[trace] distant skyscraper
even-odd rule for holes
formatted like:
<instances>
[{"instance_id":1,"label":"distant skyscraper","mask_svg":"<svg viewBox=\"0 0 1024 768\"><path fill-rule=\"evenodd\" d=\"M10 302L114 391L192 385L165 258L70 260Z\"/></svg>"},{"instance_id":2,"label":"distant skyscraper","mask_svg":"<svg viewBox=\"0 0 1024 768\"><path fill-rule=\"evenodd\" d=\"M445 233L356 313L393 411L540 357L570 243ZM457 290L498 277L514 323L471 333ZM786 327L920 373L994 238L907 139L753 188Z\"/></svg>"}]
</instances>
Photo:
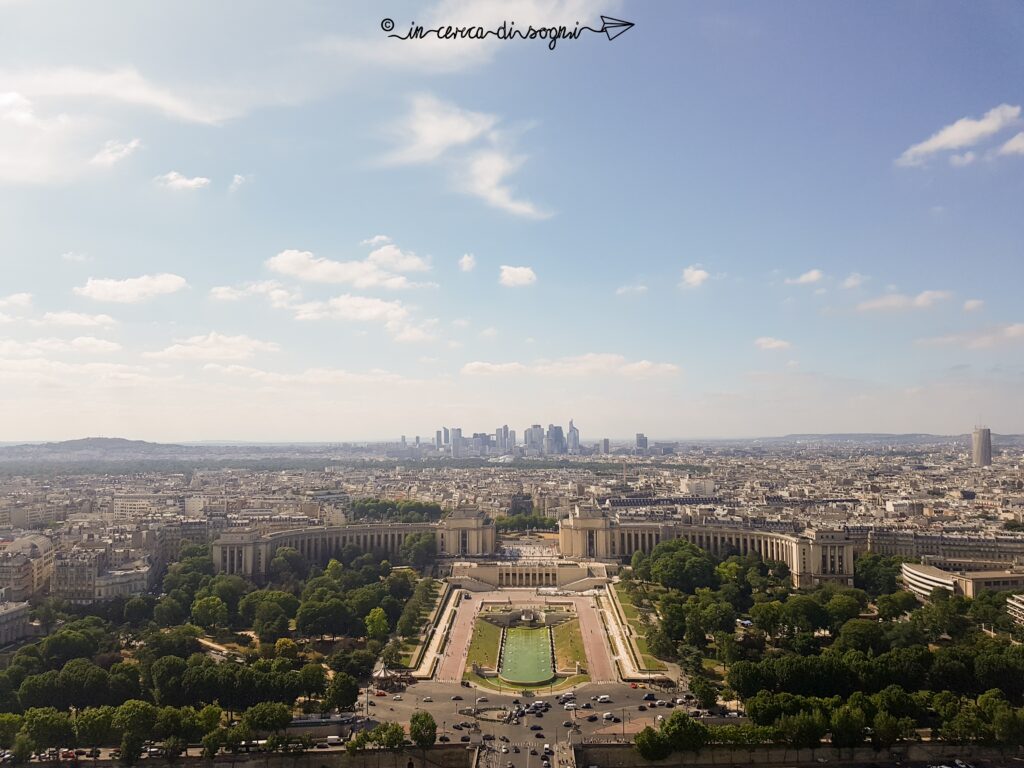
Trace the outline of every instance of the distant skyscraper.
<instances>
[{"instance_id":1,"label":"distant skyscraper","mask_svg":"<svg viewBox=\"0 0 1024 768\"><path fill-rule=\"evenodd\" d=\"M990 428L979 426L974 429L972 437L972 453L973 465L977 467L991 466L992 462L992 454L991 433Z\"/></svg>"},{"instance_id":2,"label":"distant skyscraper","mask_svg":"<svg viewBox=\"0 0 1024 768\"><path fill-rule=\"evenodd\" d=\"M435 434L435 447L439 449L443 446L443 437L442 430L437 430Z\"/></svg>"},{"instance_id":3,"label":"distant skyscraper","mask_svg":"<svg viewBox=\"0 0 1024 768\"><path fill-rule=\"evenodd\" d=\"M579 452L580 442L580 431L576 428L572 419L570 419L567 437L567 448L570 453L576 454Z\"/></svg>"},{"instance_id":4,"label":"distant skyscraper","mask_svg":"<svg viewBox=\"0 0 1024 768\"><path fill-rule=\"evenodd\" d=\"M506 443L506 450L513 451L516 447L516 434L515 430L508 430L508 435Z\"/></svg>"},{"instance_id":5,"label":"distant skyscraper","mask_svg":"<svg viewBox=\"0 0 1024 768\"><path fill-rule=\"evenodd\" d=\"M525 447L529 450L533 450L542 451L544 443L544 429L540 424L535 424L526 429L524 436Z\"/></svg>"},{"instance_id":6,"label":"distant skyscraper","mask_svg":"<svg viewBox=\"0 0 1024 768\"><path fill-rule=\"evenodd\" d=\"M604 454L610 454L610 441L607 437L601 440L601 452Z\"/></svg>"},{"instance_id":7,"label":"distant skyscraper","mask_svg":"<svg viewBox=\"0 0 1024 768\"><path fill-rule=\"evenodd\" d=\"M450 431L448 427L444 427L442 431L443 431L443 445L448 445L450 442Z\"/></svg>"},{"instance_id":8,"label":"distant skyscraper","mask_svg":"<svg viewBox=\"0 0 1024 768\"><path fill-rule=\"evenodd\" d=\"M502 434L501 445L501 449L504 451L512 450L510 449L514 446L509 445L509 428L507 424L504 424L501 430Z\"/></svg>"},{"instance_id":9,"label":"distant skyscraper","mask_svg":"<svg viewBox=\"0 0 1024 768\"><path fill-rule=\"evenodd\" d=\"M550 424L549 425L545 441L545 452L553 454L562 454L566 453L566 442L564 432L561 426Z\"/></svg>"},{"instance_id":10,"label":"distant skyscraper","mask_svg":"<svg viewBox=\"0 0 1024 768\"><path fill-rule=\"evenodd\" d=\"M636 450L647 450L648 446L648 439L644 433L636 433Z\"/></svg>"},{"instance_id":11,"label":"distant skyscraper","mask_svg":"<svg viewBox=\"0 0 1024 768\"><path fill-rule=\"evenodd\" d=\"M462 449L462 437L461 428L450 428L451 454L453 458L457 458L461 457Z\"/></svg>"}]
</instances>

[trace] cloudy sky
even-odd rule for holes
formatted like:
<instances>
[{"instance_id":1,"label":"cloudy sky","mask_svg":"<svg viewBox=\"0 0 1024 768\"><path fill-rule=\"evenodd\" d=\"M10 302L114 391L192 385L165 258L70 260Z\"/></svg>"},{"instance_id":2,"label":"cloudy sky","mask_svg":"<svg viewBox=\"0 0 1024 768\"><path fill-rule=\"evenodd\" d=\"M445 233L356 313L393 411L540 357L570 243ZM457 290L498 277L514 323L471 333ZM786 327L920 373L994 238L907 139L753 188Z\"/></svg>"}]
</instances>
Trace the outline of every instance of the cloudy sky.
<instances>
[{"instance_id":1,"label":"cloudy sky","mask_svg":"<svg viewBox=\"0 0 1024 768\"><path fill-rule=\"evenodd\" d=\"M963 432L981 419L999 432L1024 431L1024 307L1024 7L1004 2L723 3L452 0L418 3L0 0L0 441L114 435L145 439L334 440L429 436L444 423L471 432L575 420L586 441L644 431L653 437L750 436L809 431ZM380 29L385 16L402 32L411 24L599 25L602 12L637 24L613 41L591 32L548 49L543 41L399 41Z\"/></svg>"}]
</instances>

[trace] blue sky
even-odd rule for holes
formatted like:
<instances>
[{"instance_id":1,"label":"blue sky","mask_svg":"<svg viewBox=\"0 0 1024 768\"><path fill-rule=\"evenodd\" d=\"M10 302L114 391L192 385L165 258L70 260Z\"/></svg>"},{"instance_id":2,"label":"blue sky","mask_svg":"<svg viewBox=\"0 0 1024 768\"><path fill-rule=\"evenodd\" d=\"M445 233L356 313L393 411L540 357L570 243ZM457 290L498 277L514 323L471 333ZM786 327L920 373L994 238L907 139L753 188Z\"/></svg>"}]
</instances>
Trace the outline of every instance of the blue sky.
<instances>
[{"instance_id":1,"label":"blue sky","mask_svg":"<svg viewBox=\"0 0 1024 768\"><path fill-rule=\"evenodd\" d=\"M59 3L0 0L0 417L4 439L52 439L101 434L153 439L339 440L429 436L444 423L472 432L575 419L585 442L644 431L655 437L736 437L811 431L965 431L981 419L998 432L1024 431L1024 313L1020 308L1024 223L1024 9L1013 3L719 3L450 0L428 3ZM397 41L380 31L382 17L408 24L599 24L602 12L637 24L613 41L591 34L549 50L539 41Z\"/></svg>"}]
</instances>

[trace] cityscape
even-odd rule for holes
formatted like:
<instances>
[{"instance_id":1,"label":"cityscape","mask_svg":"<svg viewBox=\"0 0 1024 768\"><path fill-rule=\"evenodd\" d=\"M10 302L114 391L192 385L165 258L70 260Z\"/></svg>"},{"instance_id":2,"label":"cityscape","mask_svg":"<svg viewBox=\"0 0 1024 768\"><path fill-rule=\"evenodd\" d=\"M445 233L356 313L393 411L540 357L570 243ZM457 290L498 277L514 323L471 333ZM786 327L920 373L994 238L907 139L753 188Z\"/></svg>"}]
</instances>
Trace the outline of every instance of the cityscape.
<instances>
[{"instance_id":1,"label":"cityscape","mask_svg":"<svg viewBox=\"0 0 1024 768\"><path fill-rule=\"evenodd\" d=\"M1024 4L993 1L759 3L755 0L456 0L180 2L0 0L0 490L0 768L739 768L1014 768L1024 762L1024 175Z\"/></svg>"}]
</instances>

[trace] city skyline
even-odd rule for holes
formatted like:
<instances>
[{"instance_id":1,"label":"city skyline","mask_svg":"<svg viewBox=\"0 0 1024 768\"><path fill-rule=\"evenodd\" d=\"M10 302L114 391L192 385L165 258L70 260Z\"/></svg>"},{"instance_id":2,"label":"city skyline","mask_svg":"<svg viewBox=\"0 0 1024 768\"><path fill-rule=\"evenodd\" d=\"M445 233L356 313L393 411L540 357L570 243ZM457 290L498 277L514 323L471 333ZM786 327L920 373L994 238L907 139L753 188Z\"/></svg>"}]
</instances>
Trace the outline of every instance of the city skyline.
<instances>
[{"instance_id":1,"label":"city skyline","mask_svg":"<svg viewBox=\"0 0 1024 768\"><path fill-rule=\"evenodd\" d=\"M537 412L571 414L596 436L743 438L801 433L964 433L972 423L998 424L1001 433L1024 433L1024 321L1014 289L1024 277L1020 196L1024 167L1019 10L988 2L925 15L915 5L827 5L798 16L764 6L443 0L389 6L394 23L587 24L606 14L636 25L613 40L595 34L548 49L542 42L388 40L378 8L254 3L246 11L197 3L161 6L1 3L0 24L16 32L0 57L0 434L7 442L113 435L167 442L381 440L445 424L534 424Z\"/></svg>"}]
</instances>

